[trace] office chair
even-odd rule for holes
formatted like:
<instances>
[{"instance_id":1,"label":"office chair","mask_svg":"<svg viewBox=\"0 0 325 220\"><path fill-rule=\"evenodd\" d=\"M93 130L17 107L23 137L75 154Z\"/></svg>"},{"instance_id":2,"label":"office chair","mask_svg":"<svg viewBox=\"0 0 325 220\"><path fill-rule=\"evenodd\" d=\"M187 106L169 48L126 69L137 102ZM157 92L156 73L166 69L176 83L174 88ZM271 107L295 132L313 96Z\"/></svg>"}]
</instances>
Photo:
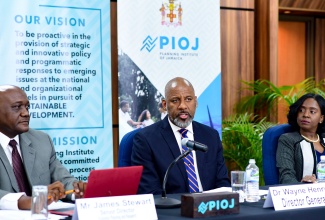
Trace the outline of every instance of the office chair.
<instances>
[{"instance_id":1,"label":"office chair","mask_svg":"<svg viewBox=\"0 0 325 220\"><path fill-rule=\"evenodd\" d=\"M119 146L118 161L118 167L132 166L131 165L131 156L133 144L133 138L136 133L141 129L139 128L125 134L122 139Z\"/></svg>"},{"instance_id":2,"label":"office chair","mask_svg":"<svg viewBox=\"0 0 325 220\"><path fill-rule=\"evenodd\" d=\"M278 140L281 135L285 133L291 132L292 130L291 126L288 124L281 124L273 127L268 128L265 132L263 136L262 143L262 159L265 185L272 185L279 184L279 174L278 169L276 166L276 152L278 144Z\"/></svg>"}]
</instances>

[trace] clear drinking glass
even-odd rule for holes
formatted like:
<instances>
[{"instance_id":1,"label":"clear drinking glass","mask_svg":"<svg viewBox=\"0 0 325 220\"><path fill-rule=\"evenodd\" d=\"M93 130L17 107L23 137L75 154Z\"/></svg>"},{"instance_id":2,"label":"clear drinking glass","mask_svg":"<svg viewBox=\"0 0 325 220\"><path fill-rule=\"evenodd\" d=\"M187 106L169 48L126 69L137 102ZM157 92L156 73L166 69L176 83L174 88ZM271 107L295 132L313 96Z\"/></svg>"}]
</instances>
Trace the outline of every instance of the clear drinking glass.
<instances>
[{"instance_id":1,"label":"clear drinking glass","mask_svg":"<svg viewBox=\"0 0 325 220\"><path fill-rule=\"evenodd\" d=\"M32 199L31 218L33 219L37 219L39 220L44 219L48 219L48 207L47 203L48 197L48 190L47 186L46 186L36 185L38 186L33 186L32 191Z\"/></svg>"},{"instance_id":2,"label":"clear drinking glass","mask_svg":"<svg viewBox=\"0 0 325 220\"><path fill-rule=\"evenodd\" d=\"M245 171L231 171L231 180L232 192L240 193L239 194L239 201L240 203L244 202L245 198L246 198L245 189Z\"/></svg>"}]
</instances>

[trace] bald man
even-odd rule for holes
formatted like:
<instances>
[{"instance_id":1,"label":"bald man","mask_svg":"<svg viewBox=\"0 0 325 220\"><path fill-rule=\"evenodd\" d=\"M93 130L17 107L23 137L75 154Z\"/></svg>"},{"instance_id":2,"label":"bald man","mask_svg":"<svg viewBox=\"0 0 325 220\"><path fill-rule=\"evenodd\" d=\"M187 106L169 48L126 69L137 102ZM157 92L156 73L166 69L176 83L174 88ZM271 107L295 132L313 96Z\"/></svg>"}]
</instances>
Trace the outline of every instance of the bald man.
<instances>
[{"instance_id":1,"label":"bald man","mask_svg":"<svg viewBox=\"0 0 325 220\"><path fill-rule=\"evenodd\" d=\"M30 118L29 111L29 101L25 92L16 86L8 85L2 85L0 88L0 209L31 209L31 190L33 185L48 185L48 204L59 199L65 198L65 191L75 189L75 196L78 198L83 196L84 182L78 182L57 159L54 147L50 137L46 134L29 128L29 122ZM13 154L14 148L11 143L13 140L16 144L16 148L23 164L22 179L14 172L13 163ZM19 179L25 184L19 184Z\"/></svg>"},{"instance_id":2,"label":"bald man","mask_svg":"<svg viewBox=\"0 0 325 220\"><path fill-rule=\"evenodd\" d=\"M132 165L143 165L144 169L139 188L137 193L142 194L149 193L162 194L162 183L168 166L181 154L182 150L181 142L182 136L179 129L187 129L187 138L208 145L208 152L192 151L194 162L193 166L195 171L198 191L204 191L222 187L229 187L230 183L223 155L223 150L219 135L217 131L207 126L194 121L193 120L198 103L193 86L189 81L183 78L178 77L169 81L165 87L165 100L162 101L163 107L167 109L168 115L163 120L156 123L143 129L136 134L133 141L132 156ZM181 160L170 170L166 186L166 193L191 193L188 174L183 160Z\"/></svg>"}]
</instances>

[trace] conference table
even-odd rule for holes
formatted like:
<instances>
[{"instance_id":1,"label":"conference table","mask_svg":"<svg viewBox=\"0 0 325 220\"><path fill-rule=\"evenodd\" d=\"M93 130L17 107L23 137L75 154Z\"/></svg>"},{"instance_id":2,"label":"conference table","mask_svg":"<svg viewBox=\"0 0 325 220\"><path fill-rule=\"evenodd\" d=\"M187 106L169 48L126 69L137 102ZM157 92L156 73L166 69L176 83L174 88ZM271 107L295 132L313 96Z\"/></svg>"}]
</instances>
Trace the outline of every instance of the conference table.
<instances>
[{"instance_id":1,"label":"conference table","mask_svg":"<svg viewBox=\"0 0 325 220\"><path fill-rule=\"evenodd\" d=\"M298 209L294 210L276 211L272 208L263 208L264 200L262 200L256 203L249 203L245 202L240 204L240 211L238 214L234 214L219 216L207 217L203 219L215 219L220 220L224 219L241 220L302 220L325 220L325 207L312 208ZM158 218L160 220L177 220L192 219L190 218L181 216L181 212L180 208L173 208L169 209L156 209ZM176 195L168 195L170 197L176 198L181 196L180 195L174 196ZM71 220L73 217L67 217L66 220ZM15 219L12 215L10 219Z\"/></svg>"},{"instance_id":2,"label":"conference table","mask_svg":"<svg viewBox=\"0 0 325 220\"><path fill-rule=\"evenodd\" d=\"M245 202L240 204L240 210L238 214L234 214L218 216L203 218L206 219L215 219L222 220L220 219L249 220L319 220L325 220L325 207L308 208L291 210L275 211L274 208L262 208L265 201L264 198L258 202L254 203ZM172 208L170 209L157 209L158 220L162 219L162 220L166 219L171 220L189 219L191 218L181 216L181 208ZM180 195L166 195L169 197L180 199Z\"/></svg>"},{"instance_id":3,"label":"conference table","mask_svg":"<svg viewBox=\"0 0 325 220\"><path fill-rule=\"evenodd\" d=\"M224 219L243 220L306 220L325 220L325 206L321 207L306 208L289 210L275 211L274 208L263 208L264 203L266 199L262 199L258 202L252 203L248 202L240 203L240 209L238 214L221 215L209 217L205 217L204 219L215 219L220 220ZM177 220L192 219L190 218L181 216L181 207L177 208L172 208L164 209L156 208L157 215L159 220ZM167 197L177 199L181 199L181 194L168 194ZM154 198L158 198L162 195L154 195ZM267 189L269 188L263 185L262 189ZM72 216L66 218L67 220L72 219ZM13 217L9 219L14 219Z\"/></svg>"}]
</instances>

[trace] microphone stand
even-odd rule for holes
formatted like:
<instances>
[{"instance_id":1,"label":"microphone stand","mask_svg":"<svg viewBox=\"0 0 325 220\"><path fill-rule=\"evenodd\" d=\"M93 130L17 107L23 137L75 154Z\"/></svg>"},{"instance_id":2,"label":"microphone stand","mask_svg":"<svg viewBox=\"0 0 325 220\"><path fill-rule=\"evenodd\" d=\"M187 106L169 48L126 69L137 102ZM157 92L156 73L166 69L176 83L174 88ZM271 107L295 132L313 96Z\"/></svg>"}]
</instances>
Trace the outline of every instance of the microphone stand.
<instances>
[{"instance_id":1,"label":"microphone stand","mask_svg":"<svg viewBox=\"0 0 325 220\"><path fill-rule=\"evenodd\" d=\"M156 208L173 208L180 207L181 203L181 201L177 199L171 198L167 198L166 193L166 184L168 175L171 168L181 159L182 159L191 153L191 149L189 149L183 153L174 160L168 167L164 177L162 188L163 188L162 193L162 197L160 198L156 198L154 199Z\"/></svg>"}]
</instances>

